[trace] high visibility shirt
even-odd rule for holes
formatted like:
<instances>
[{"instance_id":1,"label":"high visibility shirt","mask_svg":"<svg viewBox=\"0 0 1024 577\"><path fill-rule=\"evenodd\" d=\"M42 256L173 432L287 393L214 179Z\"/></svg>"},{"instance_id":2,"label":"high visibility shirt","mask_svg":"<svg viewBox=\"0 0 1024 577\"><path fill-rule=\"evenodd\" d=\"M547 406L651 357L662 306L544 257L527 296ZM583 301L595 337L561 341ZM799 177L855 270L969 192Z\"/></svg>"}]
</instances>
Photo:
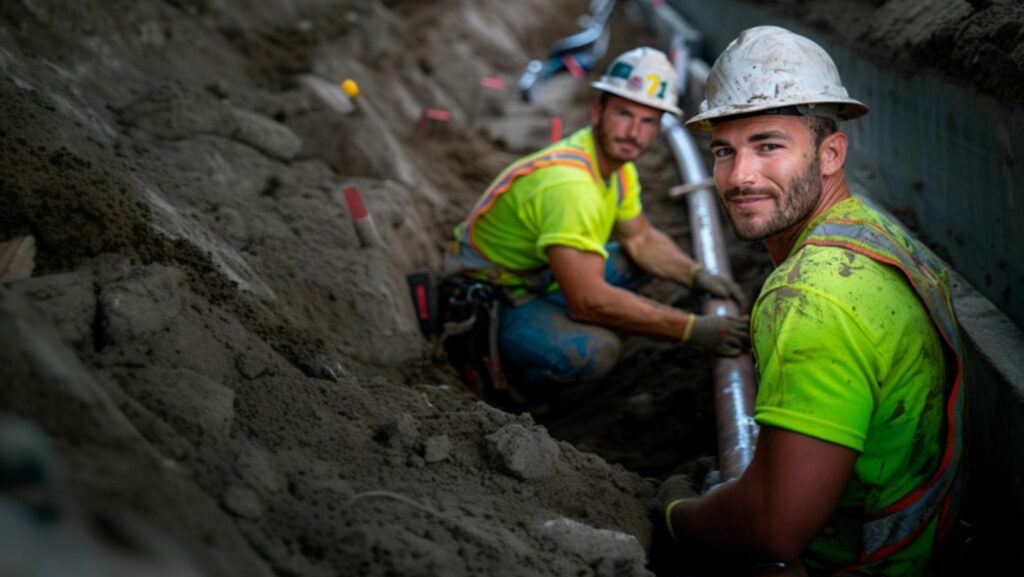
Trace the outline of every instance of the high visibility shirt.
<instances>
[{"instance_id":1,"label":"high visibility shirt","mask_svg":"<svg viewBox=\"0 0 1024 577\"><path fill-rule=\"evenodd\" d=\"M468 221L456 229L456 242L479 253L490 263L507 271L533 271L548 266L546 248L553 245L565 246L607 257L605 246L617 222L631 219L641 214L640 186L635 165L627 162L606 181L600 177L592 128L586 127L562 140L517 161L504 170L482 195Z\"/></svg>"},{"instance_id":2,"label":"high visibility shirt","mask_svg":"<svg viewBox=\"0 0 1024 577\"><path fill-rule=\"evenodd\" d=\"M761 382L754 411L757 423L800 433L858 451L855 470L828 525L810 545L804 559L809 567L831 571L858 564L858 574L922 575L935 538L938 516L924 518L920 528L891 554L865 564L862 554L871 535L865 530L872 512L879 512L925 485L941 467L944 457L948 387L947 363L956 362L947 357L935 321L903 271L859 250L802 243L817 223L829 218L844 223L876 223L888 233L899 229L889 219L852 197L830 208L807 227L793 252L767 279L752 313L752 340ZM917 245L906 236L895 234L907 246Z\"/></svg>"}]
</instances>

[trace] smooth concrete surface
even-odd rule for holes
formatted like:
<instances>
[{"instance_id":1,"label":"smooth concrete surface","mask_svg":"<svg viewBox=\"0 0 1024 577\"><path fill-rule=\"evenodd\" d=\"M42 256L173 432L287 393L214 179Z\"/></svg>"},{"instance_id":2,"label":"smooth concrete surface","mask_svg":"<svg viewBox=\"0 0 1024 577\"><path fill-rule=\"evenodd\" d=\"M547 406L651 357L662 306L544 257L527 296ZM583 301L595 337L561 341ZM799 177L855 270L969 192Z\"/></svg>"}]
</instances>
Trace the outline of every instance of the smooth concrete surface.
<instances>
[{"instance_id":1,"label":"smooth concrete surface","mask_svg":"<svg viewBox=\"0 0 1024 577\"><path fill-rule=\"evenodd\" d=\"M972 569L1024 562L1024 348L1024 252L1024 226L1011 226L1024 223L1024 199L1013 187L1014 182L1024 183L1021 166L1015 166L1012 149L1024 150L1024 114L926 74L906 79L791 21L778 18L762 8L737 0L718 0L714 3L691 0L670 0L705 37L705 58L712 61L743 28L765 24L781 25L812 38L832 54L851 95L866 102L873 109L867 117L844 125L852 140L848 171L853 192L869 197L890 210L913 218L922 238L953 265L954 304L968 350L968 490L964 505L965 519L974 524L974 542L968 554ZM689 96L686 113L697 109ZM701 75L691 75L691 82L699 85Z\"/></svg>"},{"instance_id":2,"label":"smooth concrete surface","mask_svg":"<svg viewBox=\"0 0 1024 577\"><path fill-rule=\"evenodd\" d=\"M954 276L954 303L968 350L967 380L969 413L967 418L968 436L969 491L965 509L966 518L978 524L979 555L1004 559L1020 567L1024 560L1024 430L1024 334L961 277Z\"/></svg>"}]
</instances>

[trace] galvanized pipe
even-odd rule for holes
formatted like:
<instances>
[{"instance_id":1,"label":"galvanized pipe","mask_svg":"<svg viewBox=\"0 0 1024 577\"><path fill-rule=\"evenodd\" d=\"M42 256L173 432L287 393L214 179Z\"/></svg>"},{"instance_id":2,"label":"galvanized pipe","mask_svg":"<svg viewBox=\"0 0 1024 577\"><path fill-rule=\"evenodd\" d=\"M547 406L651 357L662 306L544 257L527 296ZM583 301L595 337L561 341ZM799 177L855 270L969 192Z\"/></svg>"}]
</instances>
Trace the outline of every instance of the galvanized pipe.
<instances>
[{"instance_id":1,"label":"galvanized pipe","mask_svg":"<svg viewBox=\"0 0 1024 577\"><path fill-rule=\"evenodd\" d=\"M719 466L722 480L732 479L741 475L751 461L756 443L758 428L753 419L753 410L756 393L756 379L750 354L744 354L733 358L715 357L713 363ZM724 242L716 195L709 186L687 194L694 256L710 272L732 278ZM697 184L707 180L708 173L693 136L672 116L667 114L662 119L663 132L676 159L684 184ZM740 314L737 304L729 300L709 299L704 302L703 314L721 316Z\"/></svg>"},{"instance_id":2,"label":"galvanized pipe","mask_svg":"<svg viewBox=\"0 0 1024 577\"><path fill-rule=\"evenodd\" d=\"M722 480L739 477L751 461L756 444L758 429L752 418L757 385L751 355L745 354L735 358L715 357L713 363L719 466ZM689 193L687 197L695 258L712 273L732 277L722 233L717 197L709 185ZM663 132L677 161L683 184L694 185L707 181L708 171L693 136L672 115L664 114L663 119ZM674 46L700 43L700 33L686 22L681 15L666 3L649 0L637 0L636 4L664 43ZM684 84L689 91L703 92L707 81L708 67L703 61L689 58L690 50L671 50L673 63L687 78ZM738 305L730 301L708 298L703 305L704 314L722 316L739 314Z\"/></svg>"}]
</instances>

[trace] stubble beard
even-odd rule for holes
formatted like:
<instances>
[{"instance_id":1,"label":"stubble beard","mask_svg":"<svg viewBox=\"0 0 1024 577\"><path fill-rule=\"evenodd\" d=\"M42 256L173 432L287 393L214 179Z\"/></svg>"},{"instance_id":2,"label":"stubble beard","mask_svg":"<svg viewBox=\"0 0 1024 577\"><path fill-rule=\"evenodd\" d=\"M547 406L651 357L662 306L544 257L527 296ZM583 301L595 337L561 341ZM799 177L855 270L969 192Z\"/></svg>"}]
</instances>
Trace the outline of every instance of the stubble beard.
<instances>
[{"instance_id":1,"label":"stubble beard","mask_svg":"<svg viewBox=\"0 0 1024 577\"><path fill-rule=\"evenodd\" d=\"M594 124L595 138L597 146L599 146L605 157L623 164L637 159L645 152L646 148L636 141L631 139L628 139L638 150L635 155L627 157L615 153L615 141L612 135L608 134L604 128L603 123L600 119Z\"/></svg>"},{"instance_id":2,"label":"stubble beard","mask_svg":"<svg viewBox=\"0 0 1024 577\"><path fill-rule=\"evenodd\" d=\"M767 194L776 199L778 206L763 223L753 222L734 216L733 209L727 209L727 213L737 236L742 240L761 241L776 236L806 218L818 203L823 191L820 170L820 160L816 154L813 160L801 175L793 180L787 190L780 195L768 190L750 189L732 189L724 195L724 199L751 194Z\"/></svg>"}]
</instances>

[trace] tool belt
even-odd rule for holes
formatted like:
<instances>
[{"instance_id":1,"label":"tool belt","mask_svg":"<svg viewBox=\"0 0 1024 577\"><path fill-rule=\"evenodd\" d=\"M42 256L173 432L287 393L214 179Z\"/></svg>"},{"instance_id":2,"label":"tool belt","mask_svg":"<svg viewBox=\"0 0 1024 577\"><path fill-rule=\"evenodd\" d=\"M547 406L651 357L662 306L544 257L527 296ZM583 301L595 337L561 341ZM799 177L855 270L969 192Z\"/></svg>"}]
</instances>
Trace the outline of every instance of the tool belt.
<instances>
[{"instance_id":1,"label":"tool belt","mask_svg":"<svg viewBox=\"0 0 1024 577\"><path fill-rule=\"evenodd\" d=\"M443 326L440 341L448 361L457 371L461 379L480 397L495 404L521 403L526 402L515 388L510 386L503 371L498 350L498 332L501 307L507 305L501 287L478 280L458 275L453 275L444 280L441 287L441 295Z\"/></svg>"}]
</instances>

